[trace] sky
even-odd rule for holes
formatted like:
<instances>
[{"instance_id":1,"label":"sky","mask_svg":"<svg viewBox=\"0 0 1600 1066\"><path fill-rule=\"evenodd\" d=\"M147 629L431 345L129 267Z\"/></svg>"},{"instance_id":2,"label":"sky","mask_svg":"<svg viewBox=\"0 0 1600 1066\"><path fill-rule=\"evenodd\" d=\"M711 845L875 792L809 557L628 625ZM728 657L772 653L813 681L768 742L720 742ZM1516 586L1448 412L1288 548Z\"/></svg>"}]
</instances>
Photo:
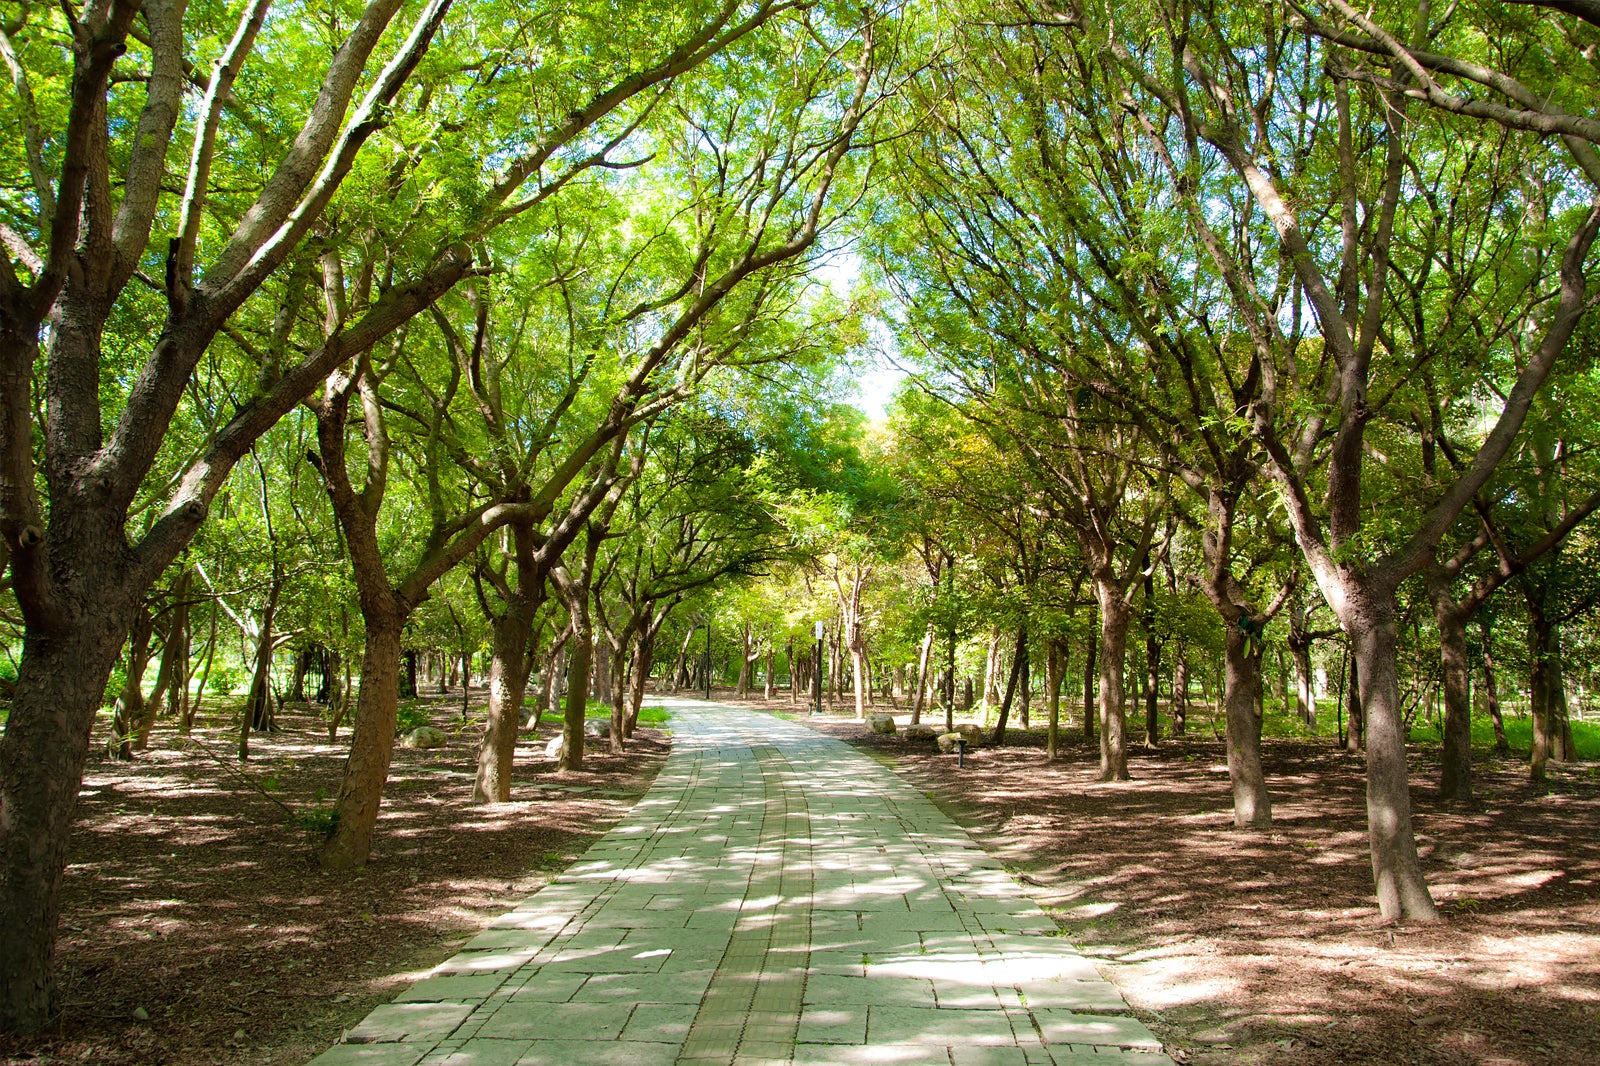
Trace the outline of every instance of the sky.
<instances>
[{"instance_id":1,"label":"sky","mask_svg":"<svg viewBox=\"0 0 1600 1066\"><path fill-rule=\"evenodd\" d=\"M907 375L881 354L861 352L859 356L860 362L854 367L856 395L850 402L876 424L886 422L886 410L897 388ZM859 279L862 263L853 250L846 248L835 252L818 267L815 274L842 298L848 299L852 289ZM879 349L892 344L893 339L885 334L877 339Z\"/></svg>"},{"instance_id":2,"label":"sky","mask_svg":"<svg viewBox=\"0 0 1600 1066\"><path fill-rule=\"evenodd\" d=\"M895 390L907 375L904 371L888 363L875 360L873 364L859 369L856 383L858 396L851 403L868 416L870 422L882 424L886 419L886 410Z\"/></svg>"}]
</instances>

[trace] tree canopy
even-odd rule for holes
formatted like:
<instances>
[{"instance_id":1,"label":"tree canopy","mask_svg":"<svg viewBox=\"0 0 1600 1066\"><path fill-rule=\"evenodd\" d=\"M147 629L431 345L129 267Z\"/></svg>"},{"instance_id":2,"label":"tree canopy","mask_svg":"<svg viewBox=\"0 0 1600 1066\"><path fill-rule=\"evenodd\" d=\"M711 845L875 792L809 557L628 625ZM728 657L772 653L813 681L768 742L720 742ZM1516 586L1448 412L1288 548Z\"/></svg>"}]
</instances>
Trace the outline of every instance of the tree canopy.
<instances>
[{"instance_id":1,"label":"tree canopy","mask_svg":"<svg viewBox=\"0 0 1600 1066\"><path fill-rule=\"evenodd\" d=\"M1339 743L1365 754L1374 896L1385 918L1435 918L1412 828L1407 749L1420 722L1438 718L1446 802L1471 802L1473 690L1507 746L1501 706L1527 696L1530 778L1580 754L1572 720L1592 673L1598 391L1589 284L1600 215L1600 117L1593 113L1600 21L1585 3L1416 3L1010 0L998 4L741 0L503 4L490 0L318 0L305 4L95 0L20 7L0 18L0 239L0 623L7 720L0 746L0 1030L31 1030L48 1021L59 884L91 736L106 712L114 756L133 758L164 718L186 731L206 700L237 713L240 759L284 699L314 701L351 752L318 859L340 875L367 861L404 704L423 675L487 680L475 798L509 801L518 733L547 711L562 715L561 766L579 767L590 701L610 707L610 750L625 752L649 687L726 684L770 698L905 702L912 717L976 713L997 743L1044 701L1052 759L1075 716L1107 782L1127 780L1135 724L1153 747L1205 706L1226 739L1234 824L1270 827L1273 792L1260 758L1271 703L1308 733L1323 729L1333 691ZM850 406L853 382L876 350L906 375L884 420Z\"/></svg>"}]
</instances>

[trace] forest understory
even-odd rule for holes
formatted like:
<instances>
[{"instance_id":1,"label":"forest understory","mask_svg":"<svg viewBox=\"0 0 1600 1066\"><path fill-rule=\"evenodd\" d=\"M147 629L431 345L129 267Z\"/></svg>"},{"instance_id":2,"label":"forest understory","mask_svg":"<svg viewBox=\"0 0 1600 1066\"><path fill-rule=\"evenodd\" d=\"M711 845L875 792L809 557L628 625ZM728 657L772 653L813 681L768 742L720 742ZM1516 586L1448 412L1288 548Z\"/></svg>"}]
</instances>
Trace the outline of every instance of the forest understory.
<instances>
[{"instance_id":1,"label":"forest understory","mask_svg":"<svg viewBox=\"0 0 1600 1066\"><path fill-rule=\"evenodd\" d=\"M489 920L544 885L632 807L663 764L669 745L666 732L641 726L624 756L608 755L603 741L591 741L581 772L558 773L543 744L561 728L556 715L519 742L512 803L486 807L471 805L475 754L482 727L483 693L475 689L465 722L458 691L417 701L430 720L449 735L448 747L426 751L396 746L373 855L363 872L347 880L322 873L314 857L314 826L339 782L349 738L329 744L325 720L292 705L279 715L280 732L251 736L251 759L237 770L237 723L209 722L186 744L169 728L155 732L148 751L129 763L104 759L104 737L86 773L65 881L58 958L63 1011L58 1025L28 1036L0 1036L0 1063L122 1066L299 1066L330 1046L370 1011L449 956Z\"/></svg>"},{"instance_id":2,"label":"forest understory","mask_svg":"<svg viewBox=\"0 0 1600 1066\"><path fill-rule=\"evenodd\" d=\"M1165 740L1153 751L1130 742L1130 783L1098 782L1098 751L1076 734L1057 763L1045 763L1043 731L1010 733L1005 747L968 752L965 768L927 743L869 734L861 722L826 715L811 724L894 765L1018 874L1068 937L1099 965L1179 1062L1199 1066L1238 1065L1587 1066L1600 1048L1600 823L1600 764L1552 765L1548 782L1530 785L1525 759L1475 759L1476 803L1466 811L1444 810L1437 801L1438 758L1435 749L1411 748L1412 801L1427 882L1444 918L1436 924L1383 923L1371 900L1363 758L1336 750L1331 740L1266 740L1261 755L1275 803L1270 832L1234 829L1224 746L1203 723L1187 738Z\"/></svg>"}]
</instances>

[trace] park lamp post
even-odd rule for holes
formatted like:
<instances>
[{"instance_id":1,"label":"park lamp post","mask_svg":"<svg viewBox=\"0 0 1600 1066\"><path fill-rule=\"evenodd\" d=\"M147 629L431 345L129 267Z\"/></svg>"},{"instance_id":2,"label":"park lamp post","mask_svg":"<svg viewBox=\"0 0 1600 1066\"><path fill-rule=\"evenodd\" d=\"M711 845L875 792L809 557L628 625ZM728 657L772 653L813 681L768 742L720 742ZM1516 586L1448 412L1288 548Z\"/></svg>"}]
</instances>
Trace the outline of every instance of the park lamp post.
<instances>
[{"instance_id":1,"label":"park lamp post","mask_svg":"<svg viewBox=\"0 0 1600 1066\"><path fill-rule=\"evenodd\" d=\"M822 711L822 690L823 686L822 669L822 642L824 634L824 622L819 620L814 623L815 655L814 683L815 693L814 715L820 715Z\"/></svg>"}]
</instances>

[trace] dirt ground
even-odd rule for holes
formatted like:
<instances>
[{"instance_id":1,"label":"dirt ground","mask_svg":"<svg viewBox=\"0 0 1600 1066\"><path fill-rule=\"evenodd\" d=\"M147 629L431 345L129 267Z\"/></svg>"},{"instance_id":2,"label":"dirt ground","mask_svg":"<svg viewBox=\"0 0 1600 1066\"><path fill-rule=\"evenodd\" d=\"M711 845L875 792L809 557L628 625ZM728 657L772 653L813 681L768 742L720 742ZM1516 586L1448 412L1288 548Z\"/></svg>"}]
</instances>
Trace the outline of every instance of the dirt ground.
<instances>
[{"instance_id":1,"label":"dirt ground","mask_svg":"<svg viewBox=\"0 0 1600 1066\"><path fill-rule=\"evenodd\" d=\"M544 885L630 808L659 770L670 744L665 731L641 727L626 756L609 756L602 741L591 741L582 773L558 773L542 747L556 726L549 720L519 746L513 803L487 808L470 804L479 723L460 720L460 690L432 706L431 721L449 734L449 746L429 751L397 747L371 863L348 880L323 875L313 858L313 837L285 811L312 812L337 788L347 745L327 743L325 724L306 713L280 715L281 733L252 736L251 758L240 773L234 754L238 738L220 724L194 732L196 743L184 746L170 730L157 730L148 751L129 764L94 757L88 767L64 885L58 960L64 1010L59 1025L28 1038L0 1038L0 1063L89 1063L107 1066L302 1064L334 1042L379 1003L453 953L487 920Z\"/></svg>"},{"instance_id":2,"label":"dirt ground","mask_svg":"<svg viewBox=\"0 0 1600 1066\"><path fill-rule=\"evenodd\" d=\"M1041 737L1014 734L1007 748L971 752L963 769L925 743L869 735L857 721L828 717L815 724L898 767L1019 874L1073 940L1095 959L1179 1061L1194 1064L1470 1064L1528 1066L1600 1063L1600 766L1558 767L1546 787L1531 788L1519 763L1479 763L1477 808L1447 813L1435 803L1432 753L1414 750L1416 823L1430 885L1445 917L1439 924L1383 925L1371 902L1361 760L1319 742L1267 741L1265 758L1276 807L1271 833L1234 831L1222 745L1208 735L1132 751L1132 783L1098 784L1096 752L1077 744L1055 765L1044 764ZM350 881L323 876L312 859L312 837L282 807L311 812L336 786L344 752L310 715L286 715L282 733L255 737L243 779L221 726L196 731L202 749L162 732L134 763L90 762L64 892L60 968L65 1010L59 1026L30 1038L0 1041L0 1063L104 1063L108 1066L302 1064L468 938L488 918L543 885L630 807L659 769L669 745L666 733L642 728L630 754L614 759L592 744L583 774L559 775L541 752L551 723L518 749L518 802L489 810L469 804L477 725L459 720L459 694L443 698L431 716L451 737L437 752L398 748L372 863Z\"/></svg>"},{"instance_id":3,"label":"dirt ground","mask_svg":"<svg viewBox=\"0 0 1600 1066\"><path fill-rule=\"evenodd\" d=\"M1198 1064L1504 1066L1593 1066L1600 1061L1600 765L1555 768L1547 785L1533 788L1520 761L1477 763L1477 807L1464 813L1442 810L1436 800L1438 760L1432 751L1412 750L1415 824L1429 885L1445 919L1435 924L1383 924L1376 913L1366 841L1363 761L1324 742L1267 740L1263 755L1274 800L1274 827L1267 833L1233 829L1224 746L1209 735L1131 751L1131 783L1098 783L1098 750L1077 743L1055 764L1044 763L1042 734L1013 737L1006 748L968 753L965 768L924 742L869 735L858 722L828 718L816 726L890 762L1024 879L1071 939L1095 960L1180 1062Z\"/></svg>"}]
</instances>

